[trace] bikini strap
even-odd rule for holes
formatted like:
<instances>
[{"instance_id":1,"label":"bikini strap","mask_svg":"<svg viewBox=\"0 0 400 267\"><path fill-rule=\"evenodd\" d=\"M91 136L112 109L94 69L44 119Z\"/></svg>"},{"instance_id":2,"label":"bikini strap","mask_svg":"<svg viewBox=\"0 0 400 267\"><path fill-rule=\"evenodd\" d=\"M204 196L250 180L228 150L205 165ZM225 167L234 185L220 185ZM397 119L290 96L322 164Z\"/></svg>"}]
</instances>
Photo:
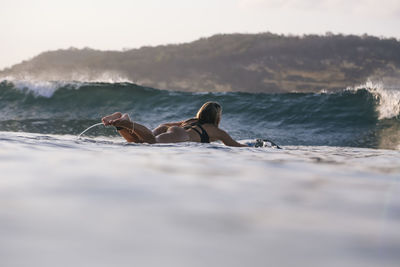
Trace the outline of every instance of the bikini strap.
<instances>
[{"instance_id":1,"label":"bikini strap","mask_svg":"<svg viewBox=\"0 0 400 267\"><path fill-rule=\"evenodd\" d=\"M202 144L203 143L209 143L210 141L209 136L205 129L202 127L200 123L197 123L196 126L198 126L202 131L202 133L201 133L197 130L194 128L193 129L197 131L195 132L198 132L200 136Z\"/></svg>"}]
</instances>

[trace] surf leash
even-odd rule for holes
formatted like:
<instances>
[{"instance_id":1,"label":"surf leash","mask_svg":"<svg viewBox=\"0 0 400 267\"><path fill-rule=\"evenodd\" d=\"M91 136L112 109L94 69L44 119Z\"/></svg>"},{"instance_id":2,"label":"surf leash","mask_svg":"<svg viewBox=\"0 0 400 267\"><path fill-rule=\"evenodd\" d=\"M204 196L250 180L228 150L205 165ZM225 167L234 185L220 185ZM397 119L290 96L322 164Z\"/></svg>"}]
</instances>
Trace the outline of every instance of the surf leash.
<instances>
[{"instance_id":1,"label":"surf leash","mask_svg":"<svg viewBox=\"0 0 400 267\"><path fill-rule=\"evenodd\" d=\"M80 139L81 135L82 135L89 130L97 126L102 125L103 125L102 121L101 123L97 123L91 126L86 129L81 133L78 135L78 139Z\"/></svg>"}]
</instances>

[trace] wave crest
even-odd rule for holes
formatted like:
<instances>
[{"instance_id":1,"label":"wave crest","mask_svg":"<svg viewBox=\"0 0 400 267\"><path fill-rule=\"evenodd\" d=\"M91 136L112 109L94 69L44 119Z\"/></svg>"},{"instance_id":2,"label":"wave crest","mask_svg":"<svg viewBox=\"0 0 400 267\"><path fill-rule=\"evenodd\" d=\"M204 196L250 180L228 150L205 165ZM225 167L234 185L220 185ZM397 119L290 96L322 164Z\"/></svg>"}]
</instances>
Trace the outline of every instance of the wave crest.
<instances>
[{"instance_id":1,"label":"wave crest","mask_svg":"<svg viewBox=\"0 0 400 267\"><path fill-rule=\"evenodd\" d=\"M55 92L59 89L62 88L79 89L83 84L102 83L114 84L117 83L134 83L127 78L122 76L118 73L112 72L106 72L98 73L94 75L88 72L80 72L78 73L71 73L69 79L65 80L61 80L52 79L52 75L50 73L45 77L33 77L29 75L25 74L26 75L12 76L0 77L0 82L7 83L11 83L17 90L24 91L31 93L35 96L39 96L48 98L52 97Z\"/></svg>"},{"instance_id":2,"label":"wave crest","mask_svg":"<svg viewBox=\"0 0 400 267\"><path fill-rule=\"evenodd\" d=\"M365 89L372 94L377 102L376 109L379 115L378 120L388 119L395 118L400 115L400 88L389 87L385 86L382 82L376 82L368 81L364 84L355 87L350 89L356 90Z\"/></svg>"}]
</instances>

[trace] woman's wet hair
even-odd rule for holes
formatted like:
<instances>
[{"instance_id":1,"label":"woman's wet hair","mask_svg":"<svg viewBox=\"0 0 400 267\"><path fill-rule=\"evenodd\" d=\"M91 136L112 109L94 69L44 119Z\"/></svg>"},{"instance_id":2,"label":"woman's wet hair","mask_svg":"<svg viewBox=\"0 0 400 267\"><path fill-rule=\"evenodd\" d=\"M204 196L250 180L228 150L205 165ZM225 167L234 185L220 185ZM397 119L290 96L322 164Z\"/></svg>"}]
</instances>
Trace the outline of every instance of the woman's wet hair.
<instances>
[{"instance_id":1,"label":"woman's wet hair","mask_svg":"<svg viewBox=\"0 0 400 267\"><path fill-rule=\"evenodd\" d=\"M200 123L209 123L218 126L220 121L221 116L222 108L220 104L216 102L206 102L199 110L197 113L196 117Z\"/></svg>"}]
</instances>

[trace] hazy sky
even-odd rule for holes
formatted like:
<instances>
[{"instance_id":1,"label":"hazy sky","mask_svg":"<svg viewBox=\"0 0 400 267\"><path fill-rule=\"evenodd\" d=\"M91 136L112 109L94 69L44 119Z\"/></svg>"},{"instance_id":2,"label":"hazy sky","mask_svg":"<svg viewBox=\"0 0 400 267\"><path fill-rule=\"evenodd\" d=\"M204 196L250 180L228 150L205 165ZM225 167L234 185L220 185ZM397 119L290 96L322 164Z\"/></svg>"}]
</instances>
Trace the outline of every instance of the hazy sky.
<instances>
[{"instance_id":1,"label":"hazy sky","mask_svg":"<svg viewBox=\"0 0 400 267\"><path fill-rule=\"evenodd\" d=\"M312 33L323 34L328 31L335 33L356 34L367 33L373 35L400 38L400 0L195 0L27 0L0 0L0 69L30 58L44 51L74 46L79 48L88 47L105 50L120 50L124 48L136 48L146 45L153 45L188 42L218 33L253 33L270 31L274 33L295 34Z\"/></svg>"}]
</instances>

